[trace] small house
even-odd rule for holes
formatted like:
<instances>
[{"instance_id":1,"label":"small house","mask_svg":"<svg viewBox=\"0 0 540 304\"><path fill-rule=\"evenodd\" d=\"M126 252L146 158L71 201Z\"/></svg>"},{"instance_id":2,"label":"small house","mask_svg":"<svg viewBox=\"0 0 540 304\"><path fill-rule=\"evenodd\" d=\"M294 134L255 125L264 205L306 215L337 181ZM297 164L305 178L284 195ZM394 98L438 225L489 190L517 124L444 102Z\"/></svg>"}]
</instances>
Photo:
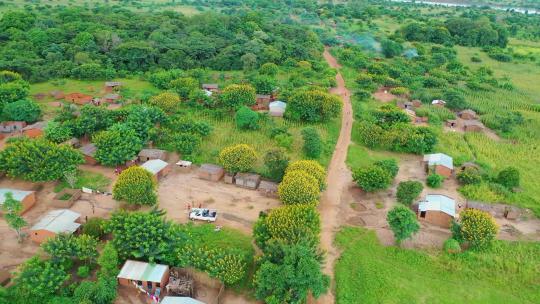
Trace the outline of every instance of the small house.
<instances>
[{"instance_id":1,"label":"small house","mask_svg":"<svg viewBox=\"0 0 540 304\"><path fill-rule=\"evenodd\" d=\"M269 103L269 115L275 117L283 117L284 114L286 109L287 105L285 102L281 101L274 101Z\"/></svg>"},{"instance_id":2,"label":"small house","mask_svg":"<svg viewBox=\"0 0 540 304\"><path fill-rule=\"evenodd\" d=\"M0 214L1 212L1 208L6 199L5 195L8 193L12 193L14 199L21 202L22 207L21 214L22 214L29 210L36 202L36 198L35 191L29 191L14 189L4 188L0 188Z\"/></svg>"},{"instance_id":3,"label":"small house","mask_svg":"<svg viewBox=\"0 0 540 304\"><path fill-rule=\"evenodd\" d=\"M0 124L0 132L5 133L10 133L22 131L27 125L26 122L22 121L6 121L1 123Z\"/></svg>"},{"instance_id":4,"label":"small house","mask_svg":"<svg viewBox=\"0 0 540 304\"><path fill-rule=\"evenodd\" d=\"M398 101L396 105L400 108L406 110L413 110L415 108L413 104L413 102L409 101L403 101L405 102Z\"/></svg>"},{"instance_id":5,"label":"small house","mask_svg":"<svg viewBox=\"0 0 540 304\"><path fill-rule=\"evenodd\" d=\"M269 110L269 105L271 101L271 95L259 94L257 94L256 97L256 104L251 107L252 109L257 111L262 110Z\"/></svg>"},{"instance_id":6,"label":"small house","mask_svg":"<svg viewBox=\"0 0 540 304\"><path fill-rule=\"evenodd\" d=\"M79 148L81 147L79 138L74 137L62 143L63 144L70 146L74 148Z\"/></svg>"},{"instance_id":7,"label":"small house","mask_svg":"<svg viewBox=\"0 0 540 304\"><path fill-rule=\"evenodd\" d=\"M202 164L200 168L198 170L197 174L199 178L210 181L219 181L223 177L225 172L224 171L223 167L217 165L211 164Z\"/></svg>"},{"instance_id":8,"label":"small house","mask_svg":"<svg viewBox=\"0 0 540 304\"><path fill-rule=\"evenodd\" d=\"M170 296L165 296L161 302L161 304L204 304L206 303L197 300L190 297Z\"/></svg>"},{"instance_id":9,"label":"small house","mask_svg":"<svg viewBox=\"0 0 540 304\"><path fill-rule=\"evenodd\" d=\"M259 183L258 191L262 194L267 197L277 198L277 196L278 184L274 182L263 180Z\"/></svg>"},{"instance_id":10,"label":"small house","mask_svg":"<svg viewBox=\"0 0 540 304\"><path fill-rule=\"evenodd\" d=\"M111 94L106 94L102 99L103 102L112 103L117 103L121 98L122 97L118 94L114 93L109 93Z\"/></svg>"},{"instance_id":11,"label":"small house","mask_svg":"<svg viewBox=\"0 0 540 304\"><path fill-rule=\"evenodd\" d=\"M480 121L476 120L464 120L463 123L463 128L465 132L481 132L484 130L484 126Z\"/></svg>"},{"instance_id":12,"label":"small house","mask_svg":"<svg viewBox=\"0 0 540 304\"><path fill-rule=\"evenodd\" d=\"M169 280L169 266L160 264L151 264L149 263L131 260L127 260L124 264L117 277L119 284L125 286L131 286L142 289L151 293L155 294L157 290L163 290Z\"/></svg>"},{"instance_id":13,"label":"small house","mask_svg":"<svg viewBox=\"0 0 540 304\"><path fill-rule=\"evenodd\" d=\"M438 194L428 194L424 200L418 203L418 219L445 228L449 228L453 219L455 218L456 214L456 207L455 200L447 196Z\"/></svg>"},{"instance_id":14,"label":"small house","mask_svg":"<svg viewBox=\"0 0 540 304\"><path fill-rule=\"evenodd\" d=\"M206 91L211 91L209 92L215 93L219 92L219 85L217 84L202 84L202 89Z\"/></svg>"},{"instance_id":15,"label":"small house","mask_svg":"<svg viewBox=\"0 0 540 304\"><path fill-rule=\"evenodd\" d=\"M446 121L446 126L450 128L456 128L458 124L457 120L454 119L450 119Z\"/></svg>"},{"instance_id":16,"label":"small house","mask_svg":"<svg viewBox=\"0 0 540 304\"><path fill-rule=\"evenodd\" d=\"M139 152L138 156L138 160L139 162L143 162L155 159L166 160L167 156L167 155L166 151L158 149L144 149Z\"/></svg>"},{"instance_id":17,"label":"small house","mask_svg":"<svg viewBox=\"0 0 540 304\"><path fill-rule=\"evenodd\" d=\"M122 84L121 82L111 81L107 82L106 81L104 86L105 88L105 92L110 93L118 91L121 88Z\"/></svg>"},{"instance_id":18,"label":"small house","mask_svg":"<svg viewBox=\"0 0 540 304\"><path fill-rule=\"evenodd\" d=\"M65 99L65 95L62 91L54 90L49 93L50 96L56 100Z\"/></svg>"},{"instance_id":19,"label":"small house","mask_svg":"<svg viewBox=\"0 0 540 304\"><path fill-rule=\"evenodd\" d=\"M63 233L73 234L78 230L81 225L79 222L81 215L68 209L60 209L51 211L41 218L30 230L30 239L38 243L43 243L48 239L54 237L58 234Z\"/></svg>"},{"instance_id":20,"label":"small house","mask_svg":"<svg viewBox=\"0 0 540 304\"><path fill-rule=\"evenodd\" d=\"M444 107L446 104L447 103L443 100L433 100L432 103L433 106L442 107Z\"/></svg>"},{"instance_id":21,"label":"small house","mask_svg":"<svg viewBox=\"0 0 540 304\"><path fill-rule=\"evenodd\" d=\"M64 99L69 102L71 102L79 105L83 105L91 103L93 99L93 97L89 95L81 93L75 92L76 93L72 93L65 95Z\"/></svg>"},{"instance_id":22,"label":"small house","mask_svg":"<svg viewBox=\"0 0 540 304\"><path fill-rule=\"evenodd\" d=\"M260 175L256 174L248 173L237 173L235 177L235 184L238 186L245 188L252 189L256 189L259 185L261 179Z\"/></svg>"},{"instance_id":23,"label":"small house","mask_svg":"<svg viewBox=\"0 0 540 304\"><path fill-rule=\"evenodd\" d=\"M477 117L476 112L470 109L469 109L459 112L458 115L459 117L465 120L469 120L476 119Z\"/></svg>"},{"instance_id":24,"label":"small house","mask_svg":"<svg viewBox=\"0 0 540 304\"><path fill-rule=\"evenodd\" d=\"M452 174L454 169L453 166L453 161L452 157L442 153L436 153L434 154L430 154L424 155L423 161L424 163L426 172L432 171L432 172L436 173L445 177L450 177Z\"/></svg>"},{"instance_id":25,"label":"small house","mask_svg":"<svg viewBox=\"0 0 540 304\"><path fill-rule=\"evenodd\" d=\"M27 126L22 129L24 135L30 138L34 138L39 137L43 135L43 131L47 124L46 122L42 121Z\"/></svg>"},{"instance_id":26,"label":"small house","mask_svg":"<svg viewBox=\"0 0 540 304\"><path fill-rule=\"evenodd\" d=\"M99 162L95 159L95 154L97 150L97 148L94 144L90 143L79 148L79 151L83 154L85 161L86 164L91 165L95 165Z\"/></svg>"},{"instance_id":27,"label":"small house","mask_svg":"<svg viewBox=\"0 0 540 304\"><path fill-rule=\"evenodd\" d=\"M156 181L162 178L167 175L170 171L171 170L171 166L166 162L160 159L151 159L142 164L141 167L143 168L152 174L156 180Z\"/></svg>"},{"instance_id":28,"label":"small house","mask_svg":"<svg viewBox=\"0 0 540 304\"><path fill-rule=\"evenodd\" d=\"M466 162L462 164L460 168L461 170L462 171L463 171L470 168L473 169L480 171L480 166L473 162Z\"/></svg>"}]
</instances>

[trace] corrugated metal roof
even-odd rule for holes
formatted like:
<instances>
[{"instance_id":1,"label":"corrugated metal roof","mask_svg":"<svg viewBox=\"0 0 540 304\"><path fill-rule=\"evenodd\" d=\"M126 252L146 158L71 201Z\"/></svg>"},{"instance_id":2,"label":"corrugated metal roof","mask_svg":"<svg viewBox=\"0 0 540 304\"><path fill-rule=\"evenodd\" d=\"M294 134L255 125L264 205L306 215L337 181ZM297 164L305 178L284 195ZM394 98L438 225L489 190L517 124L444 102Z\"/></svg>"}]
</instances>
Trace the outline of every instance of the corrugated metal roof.
<instances>
[{"instance_id":1,"label":"corrugated metal roof","mask_svg":"<svg viewBox=\"0 0 540 304\"><path fill-rule=\"evenodd\" d=\"M161 303L162 304L205 304L205 303L195 299L188 297L177 297L167 296L165 297L164 297Z\"/></svg>"},{"instance_id":2,"label":"corrugated metal roof","mask_svg":"<svg viewBox=\"0 0 540 304\"><path fill-rule=\"evenodd\" d=\"M434 154L428 154L424 156L424 161L428 162L429 167L430 166L441 165L446 167L450 169L453 169L453 161L452 157L442 153L436 153Z\"/></svg>"},{"instance_id":3,"label":"corrugated metal roof","mask_svg":"<svg viewBox=\"0 0 540 304\"><path fill-rule=\"evenodd\" d=\"M144 262L129 260L127 260L123 266L120 272L117 277L118 278L141 281L160 282L164 275L168 270L168 266L160 264L151 264Z\"/></svg>"},{"instance_id":4,"label":"corrugated metal roof","mask_svg":"<svg viewBox=\"0 0 540 304\"><path fill-rule=\"evenodd\" d=\"M138 156L155 158L159 158L160 159L165 158L166 151L158 149L142 149L138 154Z\"/></svg>"},{"instance_id":5,"label":"corrugated metal roof","mask_svg":"<svg viewBox=\"0 0 540 304\"><path fill-rule=\"evenodd\" d=\"M95 155L97 148L94 144L90 143L90 144L85 145L80 148L79 149L83 155L89 156L93 157Z\"/></svg>"},{"instance_id":6,"label":"corrugated metal roof","mask_svg":"<svg viewBox=\"0 0 540 304\"><path fill-rule=\"evenodd\" d=\"M218 173L224 170L223 169L223 168L217 165L211 164L202 164L200 168L200 170L206 171L212 174Z\"/></svg>"},{"instance_id":7,"label":"corrugated metal roof","mask_svg":"<svg viewBox=\"0 0 540 304\"><path fill-rule=\"evenodd\" d=\"M165 168L168 164L168 163L160 159L155 159L147 161L145 163L140 166L154 175L156 174Z\"/></svg>"},{"instance_id":8,"label":"corrugated metal roof","mask_svg":"<svg viewBox=\"0 0 540 304\"><path fill-rule=\"evenodd\" d=\"M280 109L281 109L285 110L287 105L288 104L282 101L274 101L269 103L269 107L272 111L273 108Z\"/></svg>"},{"instance_id":9,"label":"corrugated metal roof","mask_svg":"<svg viewBox=\"0 0 540 304\"><path fill-rule=\"evenodd\" d=\"M45 230L50 231L56 233L64 233L62 232L72 233L76 231L81 224L75 222L81 215L68 209L60 209L51 211L41 218L30 230Z\"/></svg>"},{"instance_id":10,"label":"corrugated metal roof","mask_svg":"<svg viewBox=\"0 0 540 304\"><path fill-rule=\"evenodd\" d=\"M5 199L5 195L9 192L13 193L13 198L18 201L22 201L25 197L35 192L33 191L27 191L14 189L4 188L0 188L0 205L4 204Z\"/></svg>"},{"instance_id":11,"label":"corrugated metal roof","mask_svg":"<svg viewBox=\"0 0 540 304\"><path fill-rule=\"evenodd\" d=\"M419 211L440 211L445 213L455 218L455 200L451 198L444 195L434 194L430 194L426 196L424 201L419 202Z\"/></svg>"}]
</instances>

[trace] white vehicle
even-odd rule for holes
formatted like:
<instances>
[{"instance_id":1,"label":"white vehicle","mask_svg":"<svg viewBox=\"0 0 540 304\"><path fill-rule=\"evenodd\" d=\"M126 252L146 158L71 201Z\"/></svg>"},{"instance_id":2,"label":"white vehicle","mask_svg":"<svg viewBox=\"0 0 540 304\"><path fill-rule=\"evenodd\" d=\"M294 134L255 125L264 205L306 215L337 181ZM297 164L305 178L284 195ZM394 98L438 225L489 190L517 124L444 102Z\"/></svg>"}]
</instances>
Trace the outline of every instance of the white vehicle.
<instances>
[{"instance_id":1,"label":"white vehicle","mask_svg":"<svg viewBox=\"0 0 540 304\"><path fill-rule=\"evenodd\" d=\"M203 221L212 222L216 221L217 215L217 210L212 209L198 208L192 208L190 212L189 217L191 220L199 220Z\"/></svg>"}]
</instances>

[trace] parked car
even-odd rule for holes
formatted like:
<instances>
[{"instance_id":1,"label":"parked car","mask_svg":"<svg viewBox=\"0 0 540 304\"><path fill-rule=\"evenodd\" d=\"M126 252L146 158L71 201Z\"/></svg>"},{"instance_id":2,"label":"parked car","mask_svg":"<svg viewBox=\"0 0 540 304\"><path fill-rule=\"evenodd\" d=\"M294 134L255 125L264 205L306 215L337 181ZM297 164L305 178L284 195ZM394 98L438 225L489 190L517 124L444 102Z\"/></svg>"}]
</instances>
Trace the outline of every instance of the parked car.
<instances>
[{"instance_id":1,"label":"parked car","mask_svg":"<svg viewBox=\"0 0 540 304\"><path fill-rule=\"evenodd\" d=\"M212 222L216 221L217 215L217 210L201 208L192 208L190 212L189 217L191 220L199 220L203 221Z\"/></svg>"}]
</instances>

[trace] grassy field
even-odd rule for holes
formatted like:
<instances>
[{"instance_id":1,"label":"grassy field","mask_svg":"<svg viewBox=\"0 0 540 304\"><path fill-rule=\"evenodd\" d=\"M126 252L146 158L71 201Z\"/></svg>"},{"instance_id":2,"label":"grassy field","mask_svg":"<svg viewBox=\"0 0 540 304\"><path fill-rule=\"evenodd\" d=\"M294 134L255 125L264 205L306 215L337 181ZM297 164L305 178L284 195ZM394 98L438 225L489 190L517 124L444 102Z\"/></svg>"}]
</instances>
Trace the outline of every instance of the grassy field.
<instances>
[{"instance_id":1,"label":"grassy field","mask_svg":"<svg viewBox=\"0 0 540 304\"><path fill-rule=\"evenodd\" d=\"M335 267L337 288L336 294L337 304L371 303L538 303L540 299L540 281L538 276L540 261L540 243L511 243L499 241L489 251L481 253L467 252L453 256L438 252L428 252L402 249L394 247L384 247L378 241L374 232L360 228L345 228L336 236L336 243L343 252Z\"/></svg>"},{"instance_id":2,"label":"grassy field","mask_svg":"<svg viewBox=\"0 0 540 304\"><path fill-rule=\"evenodd\" d=\"M110 184L111 184L111 180L101 174L89 171L79 170L77 173L77 179L74 188L76 189L80 189L83 187L101 191L107 191ZM70 185L66 181L62 180L55 186L54 191L59 192L65 188L70 188Z\"/></svg>"}]
</instances>

